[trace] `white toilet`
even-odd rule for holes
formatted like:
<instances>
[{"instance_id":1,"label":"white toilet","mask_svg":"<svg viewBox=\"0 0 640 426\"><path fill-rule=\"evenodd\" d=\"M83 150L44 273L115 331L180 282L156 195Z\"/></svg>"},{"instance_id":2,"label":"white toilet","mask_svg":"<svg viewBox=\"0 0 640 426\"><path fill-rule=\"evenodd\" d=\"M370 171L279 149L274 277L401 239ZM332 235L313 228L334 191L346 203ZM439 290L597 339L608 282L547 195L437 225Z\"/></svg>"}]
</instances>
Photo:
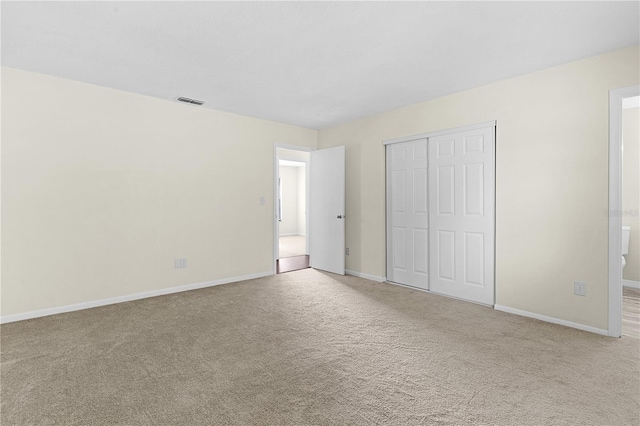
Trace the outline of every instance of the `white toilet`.
<instances>
[{"instance_id":1,"label":"white toilet","mask_svg":"<svg viewBox=\"0 0 640 426\"><path fill-rule=\"evenodd\" d=\"M622 266L623 270L626 265L626 260L624 256L628 254L629 252L629 243L631 227L629 226L622 226L622 260Z\"/></svg>"}]
</instances>

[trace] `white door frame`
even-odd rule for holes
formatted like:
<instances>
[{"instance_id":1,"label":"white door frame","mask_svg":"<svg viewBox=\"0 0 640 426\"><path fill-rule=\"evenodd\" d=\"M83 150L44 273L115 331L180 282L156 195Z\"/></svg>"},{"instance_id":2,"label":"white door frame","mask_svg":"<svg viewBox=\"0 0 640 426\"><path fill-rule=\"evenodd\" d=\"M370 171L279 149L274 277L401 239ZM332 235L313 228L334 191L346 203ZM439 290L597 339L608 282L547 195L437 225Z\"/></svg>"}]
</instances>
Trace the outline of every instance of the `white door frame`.
<instances>
[{"instance_id":1,"label":"white door frame","mask_svg":"<svg viewBox=\"0 0 640 426\"><path fill-rule=\"evenodd\" d=\"M622 333L622 291L621 236L622 166L622 123L623 99L640 95L640 86L630 86L609 91L609 183L608 187L609 199L607 215L608 219L608 335L614 337L620 337Z\"/></svg>"},{"instance_id":2,"label":"white door frame","mask_svg":"<svg viewBox=\"0 0 640 426\"><path fill-rule=\"evenodd\" d=\"M283 144L274 144L274 158L273 162L274 166L274 176L273 197L274 201L273 222L273 274L277 274L277 261L279 249L279 233L278 210L278 190L279 166L278 149L284 149L310 153L314 149L307 147ZM306 161L305 182L305 204L307 211L305 219L306 245L306 251L309 252L309 243L310 237L308 208L309 206L309 161Z\"/></svg>"}]
</instances>

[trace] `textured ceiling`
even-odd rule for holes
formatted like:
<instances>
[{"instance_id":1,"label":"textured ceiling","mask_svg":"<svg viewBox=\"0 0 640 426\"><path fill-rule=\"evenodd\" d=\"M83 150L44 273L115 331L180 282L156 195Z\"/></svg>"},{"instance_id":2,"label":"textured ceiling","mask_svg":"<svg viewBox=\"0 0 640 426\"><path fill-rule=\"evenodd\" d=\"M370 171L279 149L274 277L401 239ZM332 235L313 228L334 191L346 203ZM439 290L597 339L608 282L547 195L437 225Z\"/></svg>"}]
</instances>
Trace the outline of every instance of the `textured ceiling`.
<instances>
[{"instance_id":1,"label":"textured ceiling","mask_svg":"<svg viewBox=\"0 0 640 426\"><path fill-rule=\"evenodd\" d=\"M204 100L204 107L313 128L321 128L410 104L640 43L640 2L269 2L1 2L2 65L171 100L181 96Z\"/></svg>"}]
</instances>

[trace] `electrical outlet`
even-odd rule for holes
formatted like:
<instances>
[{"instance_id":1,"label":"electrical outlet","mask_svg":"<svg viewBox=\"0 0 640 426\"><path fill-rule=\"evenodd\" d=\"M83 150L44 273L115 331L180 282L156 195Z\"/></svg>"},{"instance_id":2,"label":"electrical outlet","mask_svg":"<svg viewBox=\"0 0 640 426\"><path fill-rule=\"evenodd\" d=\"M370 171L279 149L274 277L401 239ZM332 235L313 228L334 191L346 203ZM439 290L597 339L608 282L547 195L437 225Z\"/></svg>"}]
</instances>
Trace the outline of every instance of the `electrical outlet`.
<instances>
[{"instance_id":1,"label":"electrical outlet","mask_svg":"<svg viewBox=\"0 0 640 426\"><path fill-rule=\"evenodd\" d=\"M587 288L587 284L584 282L574 281L574 294L577 295L582 296L586 296Z\"/></svg>"},{"instance_id":2,"label":"electrical outlet","mask_svg":"<svg viewBox=\"0 0 640 426\"><path fill-rule=\"evenodd\" d=\"M348 248L346 248L346 255L349 255L350 253L350 249Z\"/></svg>"},{"instance_id":3,"label":"electrical outlet","mask_svg":"<svg viewBox=\"0 0 640 426\"><path fill-rule=\"evenodd\" d=\"M187 268L187 258L180 258L174 260L174 268L176 269Z\"/></svg>"},{"instance_id":4,"label":"electrical outlet","mask_svg":"<svg viewBox=\"0 0 640 426\"><path fill-rule=\"evenodd\" d=\"M266 202L265 197L260 197L259 202L260 206L264 206Z\"/></svg>"}]
</instances>

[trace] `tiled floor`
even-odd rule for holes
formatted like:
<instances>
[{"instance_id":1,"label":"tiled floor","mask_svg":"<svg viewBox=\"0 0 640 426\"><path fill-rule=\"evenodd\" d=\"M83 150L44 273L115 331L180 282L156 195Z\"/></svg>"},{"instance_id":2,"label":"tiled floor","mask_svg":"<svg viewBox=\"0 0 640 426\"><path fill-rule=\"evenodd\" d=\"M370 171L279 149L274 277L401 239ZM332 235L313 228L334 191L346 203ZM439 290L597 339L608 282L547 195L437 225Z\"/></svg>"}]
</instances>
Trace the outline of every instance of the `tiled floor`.
<instances>
[{"instance_id":1,"label":"tiled floor","mask_svg":"<svg viewBox=\"0 0 640 426\"><path fill-rule=\"evenodd\" d=\"M640 289L631 288L627 287L623 287L623 305L622 309L623 313L622 318L622 335L636 338L640 338Z\"/></svg>"},{"instance_id":2,"label":"tiled floor","mask_svg":"<svg viewBox=\"0 0 640 426\"><path fill-rule=\"evenodd\" d=\"M307 254L305 244L306 246L306 236L295 235L293 236L281 236L279 239L279 258L286 258L295 256L299 256Z\"/></svg>"}]
</instances>

